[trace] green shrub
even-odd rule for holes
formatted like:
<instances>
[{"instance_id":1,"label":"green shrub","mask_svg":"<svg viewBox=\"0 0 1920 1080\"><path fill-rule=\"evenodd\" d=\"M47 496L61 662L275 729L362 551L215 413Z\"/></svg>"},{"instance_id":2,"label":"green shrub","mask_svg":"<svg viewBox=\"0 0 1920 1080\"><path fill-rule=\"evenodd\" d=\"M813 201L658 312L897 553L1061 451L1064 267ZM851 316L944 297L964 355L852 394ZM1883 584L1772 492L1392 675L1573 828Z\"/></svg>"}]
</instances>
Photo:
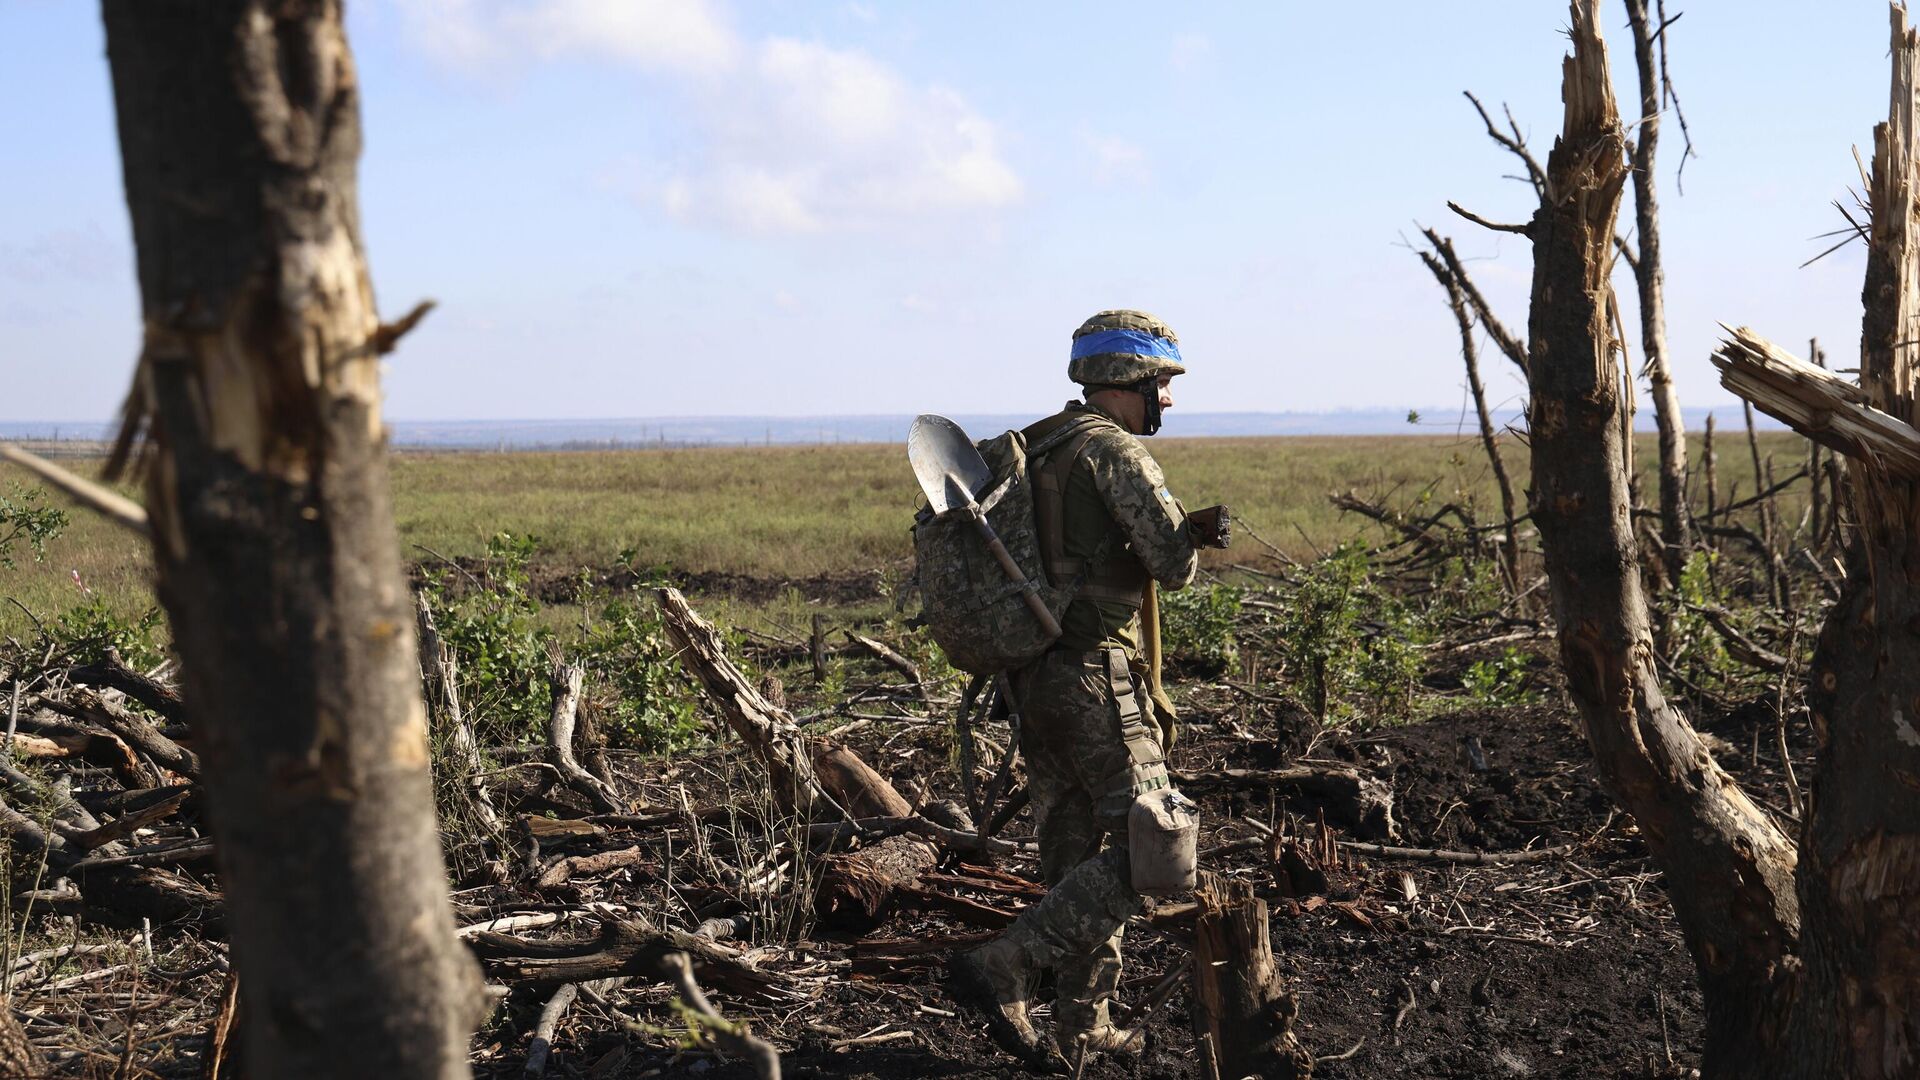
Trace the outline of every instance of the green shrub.
<instances>
[{"instance_id":1,"label":"green shrub","mask_svg":"<svg viewBox=\"0 0 1920 1080\"><path fill-rule=\"evenodd\" d=\"M516 744L541 738L552 702L547 683L551 632L538 624L539 601L528 591L527 563L538 549L537 537L499 533L489 540L482 581L455 581L450 570L431 572L425 591L440 632L458 664L462 696L482 743Z\"/></svg>"},{"instance_id":2,"label":"green shrub","mask_svg":"<svg viewBox=\"0 0 1920 1080\"><path fill-rule=\"evenodd\" d=\"M1203 587L1197 586L1178 591L1160 593L1159 598L1162 621L1164 650L1168 656L1189 660L1216 674L1229 668L1238 656L1236 626L1242 607L1243 589L1217 583Z\"/></svg>"},{"instance_id":3,"label":"green shrub","mask_svg":"<svg viewBox=\"0 0 1920 1080\"><path fill-rule=\"evenodd\" d=\"M695 700L678 665L657 609L637 592L607 600L577 646L571 650L593 679L616 692L615 700L601 713L603 728L612 742L648 751L673 752L698 744L705 738L705 727L696 711Z\"/></svg>"},{"instance_id":4,"label":"green shrub","mask_svg":"<svg viewBox=\"0 0 1920 1080\"><path fill-rule=\"evenodd\" d=\"M1501 656L1492 660L1480 660L1471 665L1462 677L1463 687L1474 702L1486 706L1503 706L1519 704L1532 700L1533 665L1537 658L1534 654L1509 646Z\"/></svg>"},{"instance_id":5,"label":"green shrub","mask_svg":"<svg viewBox=\"0 0 1920 1080\"><path fill-rule=\"evenodd\" d=\"M105 598L89 591L86 600L61 612L48 631L59 644L59 652L74 661L88 663L102 661L109 649L117 651L125 663L136 669L145 670L159 665L167 656L167 633L165 623L159 608L150 607L131 619L114 610Z\"/></svg>"},{"instance_id":6,"label":"green shrub","mask_svg":"<svg viewBox=\"0 0 1920 1080\"><path fill-rule=\"evenodd\" d=\"M62 508L42 505L43 491L37 488L16 487L9 495L0 495L0 568L15 569L14 552L24 543L37 563L44 558L46 544L59 536L69 524L69 517Z\"/></svg>"},{"instance_id":7,"label":"green shrub","mask_svg":"<svg viewBox=\"0 0 1920 1080\"><path fill-rule=\"evenodd\" d=\"M1412 712L1422 664L1420 646L1432 638L1424 612L1384 588L1372 574L1367 549L1358 542L1348 542L1319 560L1302 567L1275 623L1279 648L1308 702L1323 719L1348 719L1363 705L1372 719L1407 718Z\"/></svg>"}]
</instances>

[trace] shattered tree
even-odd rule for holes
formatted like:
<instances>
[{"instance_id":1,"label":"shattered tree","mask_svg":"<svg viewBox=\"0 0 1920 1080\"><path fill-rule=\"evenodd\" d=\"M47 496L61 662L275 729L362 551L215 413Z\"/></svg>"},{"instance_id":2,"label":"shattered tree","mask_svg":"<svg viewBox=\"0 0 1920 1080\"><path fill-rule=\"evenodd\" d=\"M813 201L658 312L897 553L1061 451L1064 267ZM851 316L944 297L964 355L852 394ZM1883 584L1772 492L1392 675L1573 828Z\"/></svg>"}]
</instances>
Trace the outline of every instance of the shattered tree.
<instances>
[{"instance_id":1,"label":"shattered tree","mask_svg":"<svg viewBox=\"0 0 1920 1080\"><path fill-rule=\"evenodd\" d=\"M377 359L404 329L380 325L359 235L356 170L360 141L357 80L337 0L106 0L103 9L146 332L115 461L142 456L159 596L170 618L213 822L233 952L244 989L242 1042L250 1075L466 1077L468 1040L484 1009L477 964L455 938L434 814L414 624L388 497Z\"/></svg>"},{"instance_id":2,"label":"shattered tree","mask_svg":"<svg viewBox=\"0 0 1920 1080\"><path fill-rule=\"evenodd\" d=\"M1529 229L1536 255L1530 315L1529 414L1533 459L1532 513L1541 536L1566 678L1602 775L1618 800L1634 815L1666 877L1688 944L1700 970L1708 1016L1705 1058L1712 1065L1748 1052L1766 1011L1755 989L1768 985L1798 923L1790 879L1795 858L1790 842L1719 767L1661 688L1633 536L1618 348L1608 319L1614 228L1627 168L1624 132L1614 103L1596 0L1576 0L1572 7L1573 51L1563 68L1564 128L1548 159L1546 195Z\"/></svg>"},{"instance_id":3,"label":"shattered tree","mask_svg":"<svg viewBox=\"0 0 1920 1080\"><path fill-rule=\"evenodd\" d=\"M1820 634L1807 694L1820 754L1810 817L1802 838L1798 884L1803 921L1799 963L1782 977L1775 996L1794 1007L1783 1030L1771 1034L1779 1053L1833 1063L1836 1072L1863 1077L1911 1076L1920 1070L1920 851L1920 802L1913 791L1920 772L1920 636L1920 395L1916 395L1916 336L1920 329L1920 118L1920 42L1900 5L1892 8L1892 72L1889 120L1876 126L1868 200L1870 213L1858 386L1795 358L1748 331L1738 331L1715 357L1726 386L1803 433L1849 456L1844 494L1856 519L1845 591Z\"/></svg>"},{"instance_id":4,"label":"shattered tree","mask_svg":"<svg viewBox=\"0 0 1920 1080\"><path fill-rule=\"evenodd\" d=\"M1913 346L1920 323L1920 243L1916 243L1916 84L1920 82L1920 44L1895 6L1891 120L1876 129L1860 387L1796 360L1749 332L1738 332L1718 356L1727 386L1803 431L1854 457L1848 492L1861 524L1845 595L1822 632L1809 696L1821 749L1813 807L1797 850L1718 768L1684 720L1666 702L1656 679L1631 530L1622 447L1611 443L1619 408L1612 338L1605 318L1608 245L1625 163L1592 1L1574 4L1574 54L1565 67L1566 128L1550 159L1554 198L1536 216L1533 374L1534 510L1543 540L1567 678L1606 782L1638 821L1660 866L1700 974L1708 1021L1702 1071L1713 1077L1897 1077L1920 1069L1920 938L1920 805L1912 798L1920 751L1911 716L1920 710L1920 590L1915 584L1920 558L1920 433L1916 433Z\"/></svg>"}]
</instances>

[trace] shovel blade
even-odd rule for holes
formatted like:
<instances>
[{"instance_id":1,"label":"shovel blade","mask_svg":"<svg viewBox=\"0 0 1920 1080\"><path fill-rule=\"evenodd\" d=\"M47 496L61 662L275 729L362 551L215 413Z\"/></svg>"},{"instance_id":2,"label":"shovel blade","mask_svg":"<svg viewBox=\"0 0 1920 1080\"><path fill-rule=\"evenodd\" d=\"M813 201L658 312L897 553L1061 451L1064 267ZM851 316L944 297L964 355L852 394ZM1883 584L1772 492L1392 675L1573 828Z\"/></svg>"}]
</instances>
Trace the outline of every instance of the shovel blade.
<instances>
[{"instance_id":1,"label":"shovel blade","mask_svg":"<svg viewBox=\"0 0 1920 1080\"><path fill-rule=\"evenodd\" d=\"M930 506L935 513L944 513L978 499L992 483L992 473L971 440L957 424L942 416L927 414L916 418L909 432L908 451L911 465Z\"/></svg>"}]
</instances>

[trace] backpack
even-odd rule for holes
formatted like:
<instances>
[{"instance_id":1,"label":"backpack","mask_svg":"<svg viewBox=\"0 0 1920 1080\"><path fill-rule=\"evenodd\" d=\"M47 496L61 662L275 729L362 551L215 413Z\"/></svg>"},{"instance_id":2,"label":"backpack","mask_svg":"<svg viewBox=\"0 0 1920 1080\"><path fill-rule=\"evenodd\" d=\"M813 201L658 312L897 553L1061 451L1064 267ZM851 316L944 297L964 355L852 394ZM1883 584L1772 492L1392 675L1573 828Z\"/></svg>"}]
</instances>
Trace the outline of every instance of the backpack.
<instances>
[{"instance_id":1,"label":"backpack","mask_svg":"<svg viewBox=\"0 0 1920 1080\"><path fill-rule=\"evenodd\" d=\"M1045 631L968 517L957 513L936 515L924 504L916 515L912 531L918 581L924 606L914 624L924 625L955 667L978 676L1016 669L1038 658L1058 639ZM1071 441L1059 464L1070 467L1096 428L1111 422L1090 414L1067 421L1029 446L1023 431L1012 430L977 444L994 478L978 504L1008 552L1057 621L1062 617L1086 577L1084 571L1067 580L1050 580L1037 521L1037 488L1051 513L1057 515L1066 468L1048 468L1044 476L1035 476L1032 463Z\"/></svg>"}]
</instances>

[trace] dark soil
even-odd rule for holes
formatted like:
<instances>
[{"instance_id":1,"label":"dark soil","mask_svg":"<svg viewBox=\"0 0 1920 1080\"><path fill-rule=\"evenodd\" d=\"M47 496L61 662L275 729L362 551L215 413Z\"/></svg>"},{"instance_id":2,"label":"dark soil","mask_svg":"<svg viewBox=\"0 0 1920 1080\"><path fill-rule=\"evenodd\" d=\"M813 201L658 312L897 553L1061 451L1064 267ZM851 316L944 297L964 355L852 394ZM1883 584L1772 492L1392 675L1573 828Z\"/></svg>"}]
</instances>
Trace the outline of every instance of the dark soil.
<instances>
[{"instance_id":1,"label":"dark soil","mask_svg":"<svg viewBox=\"0 0 1920 1080\"><path fill-rule=\"evenodd\" d=\"M1576 844L1573 856L1513 865L1475 866L1352 858L1332 872L1326 898L1273 896L1271 920L1273 947L1300 1008L1296 1027L1323 1077L1683 1077L1696 1065L1702 1015L1691 962L1633 824L1600 789L1585 745L1559 706L1537 704L1454 711L1404 726L1320 735L1311 757L1361 765L1393 785L1401 845L1487 852ZM922 1078L1025 1076L987 1040L981 1023L955 1007L939 982L939 954L889 967L860 962L862 942L982 934L936 911L901 909L865 936L816 930L812 940L767 955L771 968L844 961L808 1005L775 1011L721 1003L781 1046L788 1077ZM745 1067L705 1055L645 1046L578 1013L556 1045L562 1075L746 1077ZM1181 770L1272 766L1289 757L1271 738L1273 714L1244 714L1225 697L1216 718L1197 705L1172 757ZM925 724L906 737L897 729L866 728L850 740L908 796L930 784L936 797L952 796L945 728ZM1086 1076L1198 1077L1185 991L1149 1018L1149 1049L1139 1060L1090 1063ZM1264 789L1211 789L1203 797L1210 821L1203 849L1252 836L1236 819L1303 825L1323 808ZM1138 925L1128 935L1122 1001L1135 1002L1187 951L1169 933ZM1203 858L1210 869L1249 876L1272 894L1273 870L1264 849ZM517 1075L531 1016L517 1031L500 1030L492 1076ZM1000 860L1001 869L1036 878L1030 856ZM897 1041L850 1048L836 1044L871 1032ZM1009 910L1019 905L1005 895L974 898ZM1026 836L1031 824L1023 813L1006 835ZM1486 767L1477 770L1468 742L1476 739ZM672 1013L662 1010L650 1021L673 1029Z\"/></svg>"}]
</instances>

